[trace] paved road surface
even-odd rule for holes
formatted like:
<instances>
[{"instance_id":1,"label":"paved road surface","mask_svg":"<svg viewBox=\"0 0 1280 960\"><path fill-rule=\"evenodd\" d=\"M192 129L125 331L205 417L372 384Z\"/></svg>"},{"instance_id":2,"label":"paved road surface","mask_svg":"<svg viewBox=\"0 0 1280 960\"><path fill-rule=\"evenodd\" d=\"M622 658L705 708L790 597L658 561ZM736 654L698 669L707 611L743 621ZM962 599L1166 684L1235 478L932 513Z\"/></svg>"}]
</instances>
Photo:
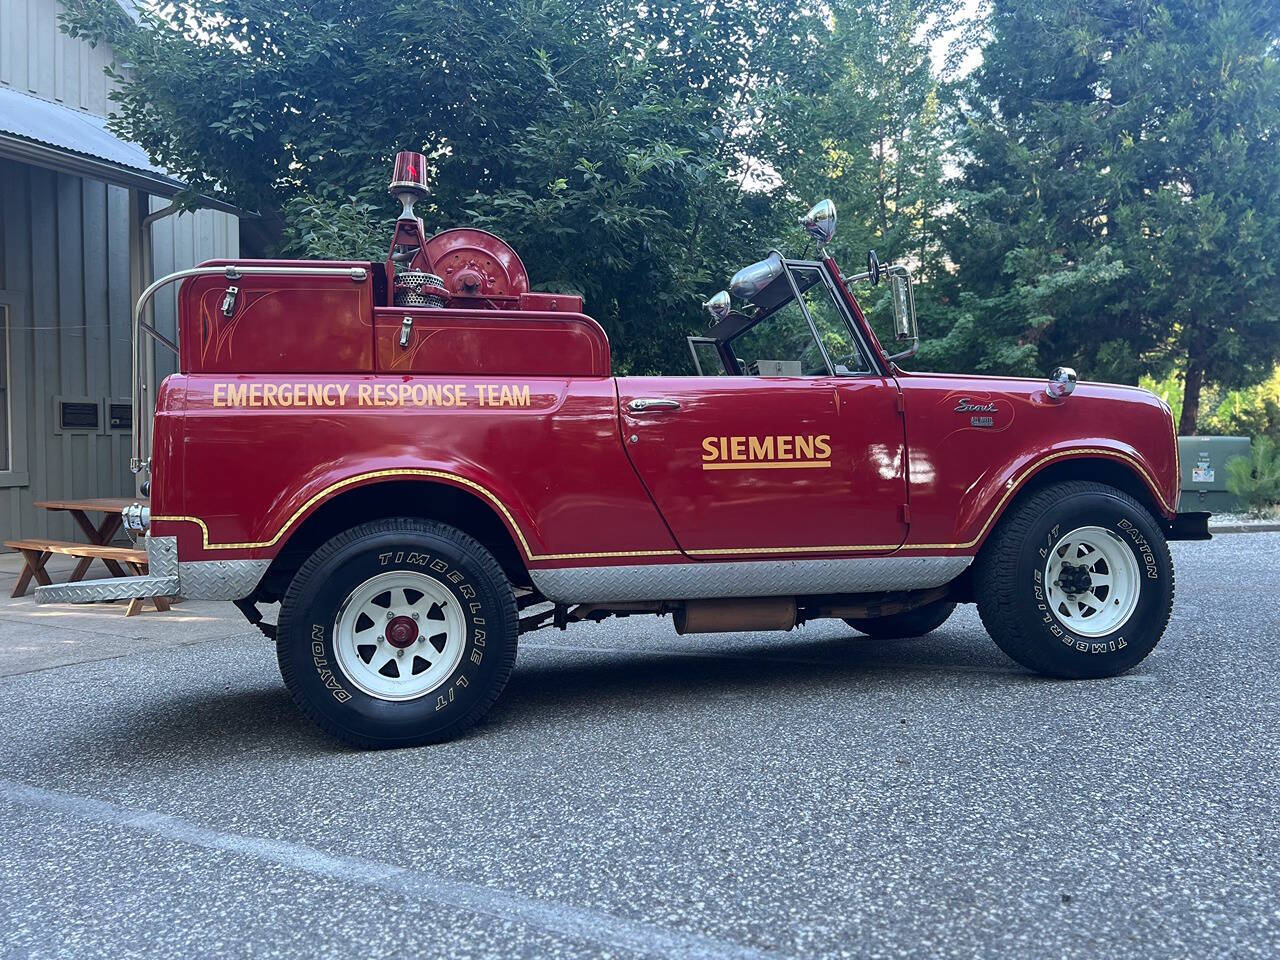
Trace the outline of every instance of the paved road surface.
<instances>
[{"instance_id":1,"label":"paved road surface","mask_svg":"<svg viewBox=\"0 0 1280 960\"><path fill-rule=\"evenodd\" d=\"M815 624L790 634L677 639L667 621L641 620L526 636L507 696L490 720L460 743L409 751L359 754L333 745L300 719L279 682L270 645L248 633L210 640L206 626L182 646L140 641L127 655L108 643L106 659L0 677L0 953L5 957L248 956L458 957L737 956L1275 957L1280 951L1280 664L1280 533L1174 545L1180 582L1174 620L1162 645L1133 675L1109 681L1051 682L1026 675L988 642L970 607L926 640L888 644L855 639L843 625ZM0 644L16 623L0 618Z\"/></svg>"}]
</instances>

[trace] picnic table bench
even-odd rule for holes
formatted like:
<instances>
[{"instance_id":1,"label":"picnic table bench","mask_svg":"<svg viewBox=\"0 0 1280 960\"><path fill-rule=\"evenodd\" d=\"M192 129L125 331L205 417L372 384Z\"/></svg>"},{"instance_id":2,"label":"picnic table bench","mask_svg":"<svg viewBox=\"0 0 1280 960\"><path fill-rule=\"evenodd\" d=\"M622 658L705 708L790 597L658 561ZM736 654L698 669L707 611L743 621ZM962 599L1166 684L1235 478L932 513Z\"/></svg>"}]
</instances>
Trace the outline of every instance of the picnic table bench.
<instances>
[{"instance_id":1,"label":"picnic table bench","mask_svg":"<svg viewBox=\"0 0 1280 960\"><path fill-rule=\"evenodd\" d=\"M52 583L44 567L53 555L74 556L79 559L67 582L81 581L94 560L100 560L113 576L141 575L147 573L147 556L145 550L132 547L111 545L111 540L120 529L123 509L138 501L132 498L95 498L78 500L53 500L36 502L35 506L54 511L67 511L90 541L86 543L42 538L27 538L4 541L4 545L21 553L25 562L12 593L13 597L25 596L33 579L42 586ZM125 616L132 616L141 611L143 598L131 598ZM153 602L157 610L169 610L169 601L158 596ZM91 512L99 512L105 515L101 524L94 524L86 515Z\"/></svg>"}]
</instances>

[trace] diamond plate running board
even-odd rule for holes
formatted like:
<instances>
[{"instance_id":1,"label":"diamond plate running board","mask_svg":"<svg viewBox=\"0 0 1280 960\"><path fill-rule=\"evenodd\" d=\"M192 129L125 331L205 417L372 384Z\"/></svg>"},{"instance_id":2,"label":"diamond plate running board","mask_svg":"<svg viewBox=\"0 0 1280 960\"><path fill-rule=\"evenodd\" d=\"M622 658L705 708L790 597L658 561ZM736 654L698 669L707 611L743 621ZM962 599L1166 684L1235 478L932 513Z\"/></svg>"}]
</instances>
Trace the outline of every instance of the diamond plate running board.
<instances>
[{"instance_id":1,"label":"diamond plate running board","mask_svg":"<svg viewBox=\"0 0 1280 960\"><path fill-rule=\"evenodd\" d=\"M45 585L35 588L36 603L87 603L113 600L178 595L179 586L176 537L146 537L149 571L148 575Z\"/></svg>"}]
</instances>

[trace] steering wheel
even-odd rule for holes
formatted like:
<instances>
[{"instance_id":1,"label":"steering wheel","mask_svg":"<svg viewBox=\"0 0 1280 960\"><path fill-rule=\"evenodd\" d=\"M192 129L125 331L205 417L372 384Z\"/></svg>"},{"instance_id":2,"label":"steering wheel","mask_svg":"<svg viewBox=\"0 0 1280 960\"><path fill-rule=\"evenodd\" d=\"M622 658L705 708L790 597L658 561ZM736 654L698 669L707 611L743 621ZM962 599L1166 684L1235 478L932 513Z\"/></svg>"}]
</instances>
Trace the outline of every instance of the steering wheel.
<instances>
[{"instance_id":1,"label":"steering wheel","mask_svg":"<svg viewBox=\"0 0 1280 960\"><path fill-rule=\"evenodd\" d=\"M869 280L872 286L878 285L882 276L882 269L874 250L868 250L867 257L867 269L869 276Z\"/></svg>"}]
</instances>

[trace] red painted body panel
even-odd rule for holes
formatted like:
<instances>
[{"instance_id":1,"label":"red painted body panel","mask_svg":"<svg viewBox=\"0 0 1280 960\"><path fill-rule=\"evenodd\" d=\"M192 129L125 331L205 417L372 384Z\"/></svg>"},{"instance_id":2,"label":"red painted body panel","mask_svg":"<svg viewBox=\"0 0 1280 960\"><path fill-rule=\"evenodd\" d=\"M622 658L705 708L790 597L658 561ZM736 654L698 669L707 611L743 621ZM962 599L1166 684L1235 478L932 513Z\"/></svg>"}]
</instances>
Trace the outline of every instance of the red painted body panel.
<instances>
[{"instance_id":1,"label":"red painted body panel","mask_svg":"<svg viewBox=\"0 0 1280 960\"><path fill-rule=\"evenodd\" d=\"M179 294L180 369L188 372L255 373L316 373L372 370L373 346L372 316L373 300L372 276L360 283L345 277L269 276L244 276L234 280L215 275L190 278L182 283ZM245 266L297 266L292 260L207 261L202 267L234 263ZM234 285L239 291L231 318L224 315L222 306L228 287ZM341 262L314 262L309 266L370 268L368 263Z\"/></svg>"},{"instance_id":2,"label":"red painted body panel","mask_svg":"<svg viewBox=\"0 0 1280 960\"><path fill-rule=\"evenodd\" d=\"M1131 469L1168 517L1176 510L1178 475L1171 415L1153 395L1133 388L1081 383L1069 399L1049 400L1042 381L911 373L844 378L610 377L608 342L598 324L581 314L549 309L442 310L375 308L373 282L257 277L240 280L243 300L233 325L219 320L226 279L189 280L181 292L182 374L168 379L161 391L154 438L152 534L177 536L181 561L274 557L315 508L354 486L404 479L457 486L494 508L530 566L587 566L889 554L974 554L1011 497L1040 470L1069 458L1102 458ZM630 400L676 400L680 408L632 413ZM398 346L405 315L414 319L408 348ZM872 336L856 303L845 291L857 323Z\"/></svg>"},{"instance_id":3,"label":"red painted body panel","mask_svg":"<svg viewBox=\"0 0 1280 960\"><path fill-rule=\"evenodd\" d=\"M325 499L358 484L398 479L454 484L486 500L503 519L528 562L570 564L583 560L575 554L660 555L677 553L670 535L627 460L620 440L613 380L606 378L522 378L519 386L528 388L527 406L492 406L512 382L475 378L341 376L295 378L202 375L169 377L165 394L186 397L181 464L186 483L172 483L173 454L156 463L158 497L153 506L152 533L179 536L179 556L184 560L274 556L292 531ZM292 386L331 385L333 406L263 405L265 388L283 386ZM157 450L174 445L172 417L157 429ZM224 407L228 384L245 390L243 406Z\"/></svg>"},{"instance_id":4,"label":"red painted body panel","mask_svg":"<svg viewBox=\"0 0 1280 960\"><path fill-rule=\"evenodd\" d=\"M912 527L906 546L972 552L984 537L1000 506L1040 469L1067 457L1095 457L1118 461L1142 478L1168 517L1175 513L1177 496L1176 448L1171 415L1155 396L1138 388L1081 383L1071 397L1054 401L1045 396L1043 381L939 374L899 374L907 419Z\"/></svg>"},{"instance_id":5,"label":"red painted body panel","mask_svg":"<svg viewBox=\"0 0 1280 960\"><path fill-rule=\"evenodd\" d=\"M889 378L628 377L617 380L620 400L628 452L682 548L692 556L711 559L743 555L867 555L893 552L907 535L900 508L906 501L903 425L897 410L897 385ZM680 409L632 413L627 405L636 398L675 400Z\"/></svg>"},{"instance_id":6,"label":"red painted body panel","mask_svg":"<svg viewBox=\"0 0 1280 960\"><path fill-rule=\"evenodd\" d=\"M610 356L607 337L595 321L581 314L520 311L509 313L491 311L407 308L376 308L374 318L377 372L412 373L596 377L609 376ZM400 346L404 318L413 319L407 345Z\"/></svg>"},{"instance_id":7,"label":"red painted body panel","mask_svg":"<svg viewBox=\"0 0 1280 960\"><path fill-rule=\"evenodd\" d=\"M187 391L186 377L179 375L166 378L158 390L153 433L152 466L152 490L150 504L153 514L164 515L179 509L184 499L186 487L183 471L183 449L186 438L185 421Z\"/></svg>"}]
</instances>

